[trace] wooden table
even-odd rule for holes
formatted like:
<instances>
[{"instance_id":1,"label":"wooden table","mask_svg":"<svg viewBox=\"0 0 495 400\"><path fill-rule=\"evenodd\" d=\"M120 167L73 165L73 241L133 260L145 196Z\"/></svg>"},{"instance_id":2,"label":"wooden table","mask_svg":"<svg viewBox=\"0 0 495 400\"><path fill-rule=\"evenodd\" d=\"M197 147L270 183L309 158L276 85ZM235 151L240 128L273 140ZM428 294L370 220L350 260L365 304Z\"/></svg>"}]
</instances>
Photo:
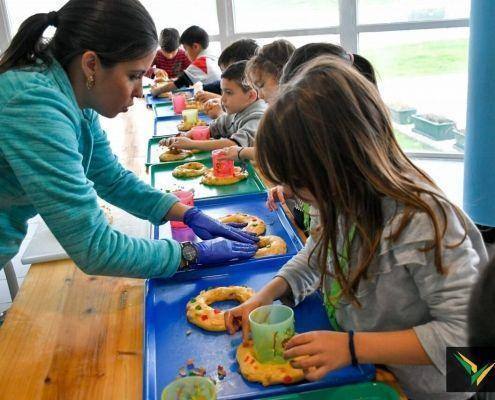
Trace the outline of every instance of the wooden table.
<instances>
[{"instance_id":1,"label":"wooden table","mask_svg":"<svg viewBox=\"0 0 495 400\"><path fill-rule=\"evenodd\" d=\"M80 399L141 399L142 393L144 280L89 276L82 273L70 259L32 265L0 331L0 400L45 399L75 400ZM104 120L102 124L106 130L114 150L124 165L146 179L144 165L147 140L152 134L152 114L140 100L131 111L112 120Z\"/></svg>"}]
</instances>

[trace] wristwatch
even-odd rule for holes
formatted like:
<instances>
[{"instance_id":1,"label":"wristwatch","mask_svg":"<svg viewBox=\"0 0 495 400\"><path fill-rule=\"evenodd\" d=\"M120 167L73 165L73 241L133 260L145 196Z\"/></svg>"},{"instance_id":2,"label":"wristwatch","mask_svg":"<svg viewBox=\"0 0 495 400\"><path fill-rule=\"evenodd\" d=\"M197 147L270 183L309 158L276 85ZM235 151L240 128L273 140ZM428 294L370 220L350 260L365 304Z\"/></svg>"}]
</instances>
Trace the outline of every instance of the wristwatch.
<instances>
[{"instance_id":1,"label":"wristwatch","mask_svg":"<svg viewBox=\"0 0 495 400\"><path fill-rule=\"evenodd\" d=\"M192 264L197 264L198 255L198 251L195 245L189 241L184 242L180 243L181 247L181 255L186 267L188 267Z\"/></svg>"}]
</instances>

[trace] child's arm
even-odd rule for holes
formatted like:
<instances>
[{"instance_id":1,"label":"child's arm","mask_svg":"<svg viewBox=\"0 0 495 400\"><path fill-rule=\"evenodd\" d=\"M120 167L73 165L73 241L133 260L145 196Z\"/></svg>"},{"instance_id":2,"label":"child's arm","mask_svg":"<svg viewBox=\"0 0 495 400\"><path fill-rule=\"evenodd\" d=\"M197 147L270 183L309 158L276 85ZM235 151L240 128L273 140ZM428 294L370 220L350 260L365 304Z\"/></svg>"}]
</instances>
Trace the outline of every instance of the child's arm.
<instances>
[{"instance_id":1,"label":"child's arm","mask_svg":"<svg viewBox=\"0 0 495 400\"><path fill-rule=\"evenodd\" d=\"M193 140L187 137L183 136L179 136L170 138L165 141L165 146L179 149L190 150L195 149L203 151L210 151L223 148L229 146L236 145L232 140L223 138L214 140Z\"/></svg>"},{"instance_id":2,"label":"child's arm","mask_svg":"<svg viewBox=\"0 0 495 400\"><path fill-rule=\"evenodd\" d=\"M156 86L151 88L151 94L156 97L163 93L172 91L177 89L177 87L174 82L169 82L168 84L161 86Z\"/></svg>"},{"instance_id":3,"label":"child's arm","mask_svg":"<svg viewBox=\"0 0 495 400\"><path fill-rule=\"evenodd\" d=\"M232 146L222 149L224 151L221 155L223 159L238 161L253 160L255 159L255 147L242 147L235 145L237 146Z\"/></svg>"},{"instance_id":4,"label":"child's arm","mask_svg":"<svg viewBox=\"0 0 495 400\"><path fill-rule=\"evenodd\" d=\"M305 372L305 378L310 381L321 379L330 371L350 365L352 361L349 344L349 334L345 332L321 331L315 331L297 335L287 342L284 357L288 359L301 356L310 356L297 361L293 360L291 364L296 368L302 368ZM359 363L402 365L432 365L431 361L421 344L413 329L403 330L404 331L386 332L359 332L354 335L355 354Z\"/></svg>"}]
</instances>

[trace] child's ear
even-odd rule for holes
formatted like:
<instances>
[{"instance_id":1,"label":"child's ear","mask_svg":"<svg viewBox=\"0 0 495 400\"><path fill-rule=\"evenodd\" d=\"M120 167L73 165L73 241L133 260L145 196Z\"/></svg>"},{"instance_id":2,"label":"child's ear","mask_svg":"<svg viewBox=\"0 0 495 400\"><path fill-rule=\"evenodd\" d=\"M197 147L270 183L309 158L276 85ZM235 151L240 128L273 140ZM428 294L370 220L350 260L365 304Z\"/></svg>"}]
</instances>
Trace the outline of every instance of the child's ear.
<instances>
[{"instance_id":1,"label":"child's ear","mask_svg":"<svg viewBox=\"0 0 495 400\"><path fill-rule=\"evenodd\" d=\"M258 94L256 90L254 89L250 89L248 93L249 93L249 100L254 102L254 101L258 100Z\"/></svg>"}]
</instances>

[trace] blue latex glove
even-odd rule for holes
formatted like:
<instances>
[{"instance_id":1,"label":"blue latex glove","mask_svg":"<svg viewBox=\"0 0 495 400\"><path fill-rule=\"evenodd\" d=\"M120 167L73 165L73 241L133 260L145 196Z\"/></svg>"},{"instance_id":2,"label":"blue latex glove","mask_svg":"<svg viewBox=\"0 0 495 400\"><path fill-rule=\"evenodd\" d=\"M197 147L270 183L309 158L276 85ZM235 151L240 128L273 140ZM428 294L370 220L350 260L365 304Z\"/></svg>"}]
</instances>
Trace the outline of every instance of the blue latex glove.
<instances>
[{"instance_id":1,"label":"blue latex glove","mask_svg":"<svg viewBox=\"0 0 495 400\"><path fill-rule=\"evenodd\" d=\"M217 239L208 240L193 244L198 251L198 263L202 264L219 263L228 261L234 259L244 259L252 257L258 249L255 244L250 244L242 243L221 238L215 238Z\"/></svg>"},{"instance_id":2,"label":"blue latex glove","mask_svg":"<svg viewBox=\"0 0 495 400\"><path fill-rule=\"evenodd\" d=\"M254 235L236 228L223 224L216 220L208 216L195 207L185 211L184 215L183 222L191 228L197 236L204 240L208 240L217 237L221 237L239 242L251 244L258 242L259 238Z\"/></svg>"}]
</instances>

